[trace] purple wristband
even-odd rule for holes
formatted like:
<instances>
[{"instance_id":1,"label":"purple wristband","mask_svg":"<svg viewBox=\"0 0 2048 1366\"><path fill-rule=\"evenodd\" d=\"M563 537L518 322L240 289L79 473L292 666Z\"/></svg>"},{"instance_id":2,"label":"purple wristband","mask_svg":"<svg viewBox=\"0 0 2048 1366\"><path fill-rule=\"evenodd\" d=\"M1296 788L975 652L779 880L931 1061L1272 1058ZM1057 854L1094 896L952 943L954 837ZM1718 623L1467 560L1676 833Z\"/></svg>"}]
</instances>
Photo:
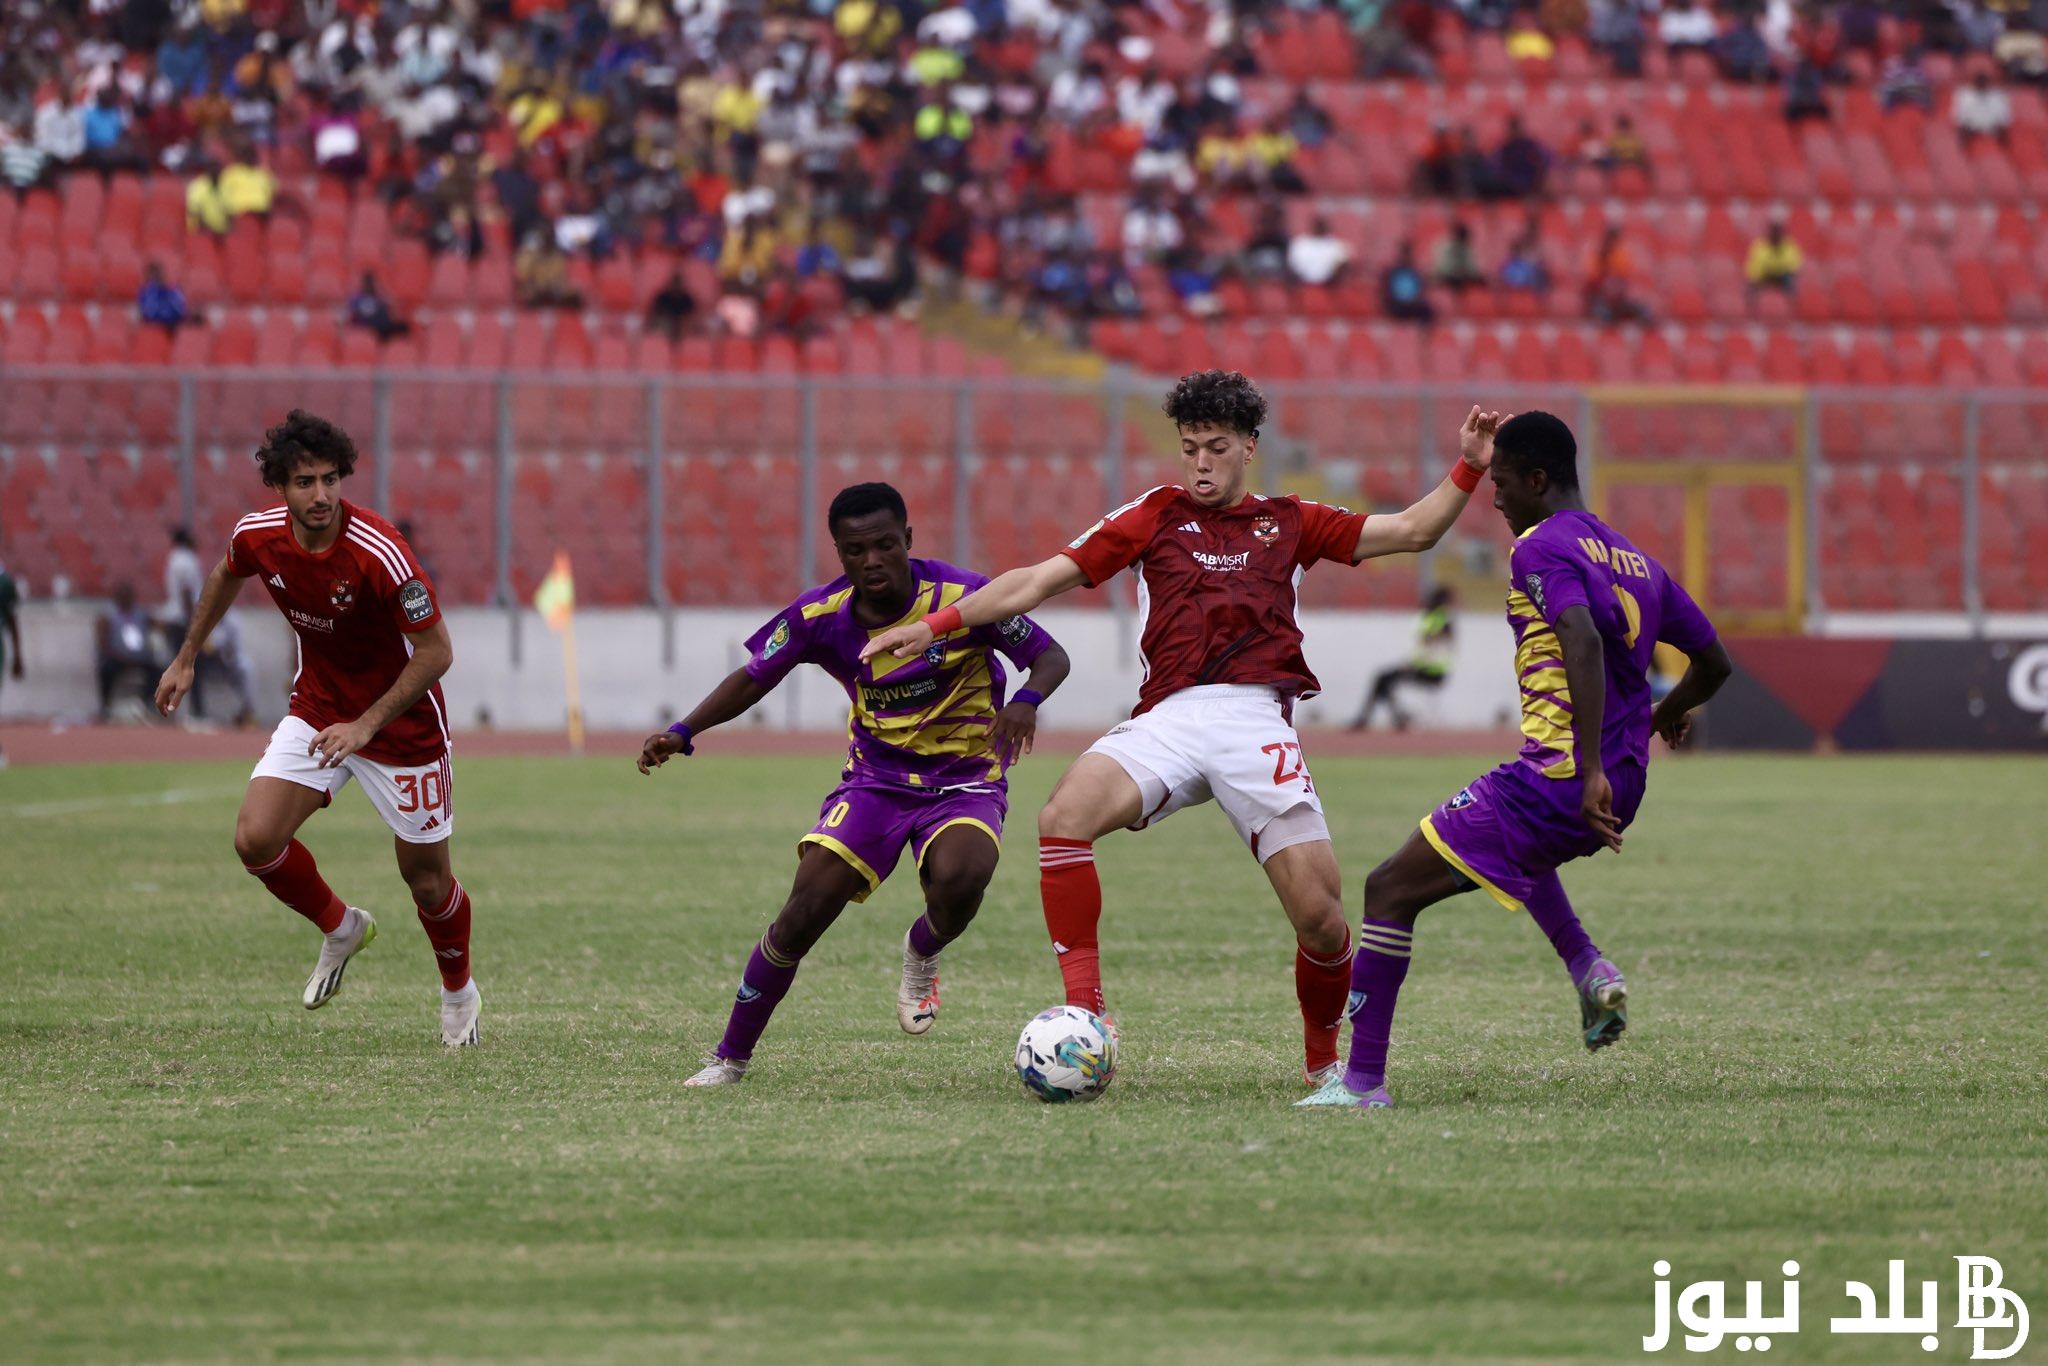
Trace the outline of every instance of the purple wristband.
<instances>
[{"instance_id":1,"label":"purple wristband","mask_svg":"<svg viewBox=\"0 0 2048 1366\"><path fill-rule=\"evenodd\" d=\"M693 755L694 749L692 741L693 733L690 727L686 723L678 722L667 727L667 733L680 737L682 741L681 752L685 756Z\"/></svg>"},{"instance_id":2,"label":"purple wristband","mask_svg":"<svg viewBox=\"0 0 2048 1366\"><path fill-rule=\"evenodd\" d=\"M1034 689L1024 688L1018 690L1010 700L1014 703L1025 703L1036 708L1042 705L1043 696Z\"/></svg>"}]
</instances>

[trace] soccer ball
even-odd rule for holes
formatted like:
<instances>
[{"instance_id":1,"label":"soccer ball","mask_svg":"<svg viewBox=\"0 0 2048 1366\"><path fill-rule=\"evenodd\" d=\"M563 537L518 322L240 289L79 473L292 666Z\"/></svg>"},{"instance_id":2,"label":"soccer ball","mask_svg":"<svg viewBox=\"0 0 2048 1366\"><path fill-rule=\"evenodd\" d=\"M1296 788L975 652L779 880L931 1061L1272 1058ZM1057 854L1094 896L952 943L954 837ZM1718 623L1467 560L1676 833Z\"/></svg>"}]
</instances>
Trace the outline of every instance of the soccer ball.
<instances>
[{"instance_id":1,"label":"soccer ball","mask_svg":"<svg viewBox=\"0 0 2048 1366\"><path fill-rule=\"evenodd\" d=\"M1117 1039L1114 1029L1094 1013L1072 1005L1063 1005L1041 1012L1026 1024L1017 1044L1014 1064L1027 1092L1044 1102L1092 1101L1101 1096L1115 1076Z\"/></svg>"}]
</instances>

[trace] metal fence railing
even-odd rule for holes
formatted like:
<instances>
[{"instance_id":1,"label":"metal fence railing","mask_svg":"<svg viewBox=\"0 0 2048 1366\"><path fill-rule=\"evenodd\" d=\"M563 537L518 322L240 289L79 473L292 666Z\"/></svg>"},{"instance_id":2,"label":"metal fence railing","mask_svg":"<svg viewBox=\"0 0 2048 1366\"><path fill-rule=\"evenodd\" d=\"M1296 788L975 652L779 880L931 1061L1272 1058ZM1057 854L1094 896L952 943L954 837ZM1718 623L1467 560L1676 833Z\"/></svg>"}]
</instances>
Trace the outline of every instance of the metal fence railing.
<instances>
[{"instance_id":1,"label":"metal fence railing","mask_svg":"<svg viewBox=\"0 0 2048 1366\"><path fill-rule=\"evenodd\" d=\"M572 555L582 600L599 605L759 604L783 599L832 572L822 510L837 487L862 478L894 481L911 501L918 550L993 570L1049 554L1113 505L1176 475L1174 436L1157 409L1166 385L1117 372L1101 382L722 375L41 368L0 370L0 555L37 593L101 594L126 579L149 591L170 525L189 525L203 548L220 545L237 517L265 499L250 457L265 427L293 406L319 412L351 430L362 454L350 494L404 525L450 603L522 602L560 549ZM1722 617L1758 627L1791 626L1820 612L1895 610L1965 614L2048 610L2048 457L2039 440L2048 392L1768 388L1526 388L1479 381L1468 387L1274 384L1257 485L1381 511L1404 504L1440 477L1469 404L1555 410L1579 431L1593 499L1635 540L1673 566ZM1307 578L1303 598L1310 606L1411 607L1423 583L1448 580L1493 597L1506 537L1482 493L1450 539L1429 556Z\"/></svg>"}]
</instances>

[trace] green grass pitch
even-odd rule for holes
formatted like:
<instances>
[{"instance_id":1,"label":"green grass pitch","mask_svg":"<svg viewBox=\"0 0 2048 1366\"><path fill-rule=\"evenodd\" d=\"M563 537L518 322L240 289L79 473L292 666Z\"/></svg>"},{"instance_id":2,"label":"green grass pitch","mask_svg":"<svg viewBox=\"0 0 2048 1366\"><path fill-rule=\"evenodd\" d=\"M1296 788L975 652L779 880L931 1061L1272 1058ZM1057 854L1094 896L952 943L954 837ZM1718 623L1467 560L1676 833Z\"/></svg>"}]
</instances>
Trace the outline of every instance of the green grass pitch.
<instances>
[{"instance_id":1,"label":"green grass pitch","mask_svg":"<svg viewBox=\"0 0 2048 1366\"><path fill-rule=\"evenodd\" d=\"M2043 1074L2048 774L2038 759L1706 758L1661 762L1626 853L1574 866L1565 878L1594 934L1631 976L1633 1029L1618 1049L1585 1055L1569 986L1539 933L1474 894L1426 914L1395 1035L1396 1112L1301 1113L1290 937L1262 879L1213 808L1103 843L1105 972L1126 1038L1120 1077L1099 1105L1049 1108L1025 1098L1008 1067L1017 1030L1060 993L1037 907L1033 815L1061 761L1039 755L1019 773L1010 852L975 929L948 954L941 1024L923 1040L901 1036L891 1013L898 940L918 905L908 877L849 913L809 959L743 1087L688 1094L677 1085L717 1036L745 953L786 890L793 848L835 770L818 758L698 757L642 781L624 760L459 760L456 868L474 894L485 1047L451 1056L436 1041L433 967L371 811L353 791L305 832L337 890L380 913L385 929L333 1006L310 1016L296 1004L314 938L238 869L228 839L246 764L9 770L0 788L0 1358L79 1361L303 1358L1204 1361L1635 1356L1650 1322L1652 1261L1670 1258L1680 1279L1775 1277L1788 1256L1804 1263L1808 1328L1772 1358L1925 1361L1916 1341L1828 1337L1844 1277L1882 1283L1888 1257L1952 1282L1955 1253L1995 1254L2039 1316L2048 1309L2048 1120ZM1389 758L1318 763L1354 915L1362 874L1481 762Z\"/></svg>"}]
</instances>

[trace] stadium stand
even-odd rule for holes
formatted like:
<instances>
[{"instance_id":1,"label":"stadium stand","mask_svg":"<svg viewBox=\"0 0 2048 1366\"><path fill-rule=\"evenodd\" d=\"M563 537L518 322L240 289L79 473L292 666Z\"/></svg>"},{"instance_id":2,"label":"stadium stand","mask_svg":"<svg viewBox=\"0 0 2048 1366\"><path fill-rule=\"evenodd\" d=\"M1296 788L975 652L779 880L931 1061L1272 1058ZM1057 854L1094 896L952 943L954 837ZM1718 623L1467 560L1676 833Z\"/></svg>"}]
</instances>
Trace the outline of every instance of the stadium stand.
<instances>
[{"instance_id":1,"label":"stadium stand","mask_svg":"<svg viewBox=\"0 0 2048 1366\"><path fill-rule=\"evenodd\" d=\"M490 599L496 512L476 496L498 442L491 373L547 370L576 383L514 397L516 593L557 543L573 549L598 602L645 599L647 531L587 511L637 488L646 421L608 376L749 376L761 389L698 390L663 414L665 464L740 488L785 478L799 438L794 407L763 400L792 376L968 378L1007 368L915 320L921 295L963 296L1152 375L1223 362L1279 383L1805 386L1870 392L1829 401L1817 434L1822 590L1833 606L1958 606L1961 408L1935 400L1902 408L1891 391L2048 386L2048 113L2038 4L1786 4L1658 11L1635 0L1210 6L990 0L944 9L869 0L811 4L128 0L6 7L0 37L0 365L331 371L367 425L373 372L441 376L393 390L393 514L419 511L457 601ZM32 390L0 415L9 553L96 593L130 572L131 549L98 534L94 498L165 454L182 421L176 385L129 379ZM1106 434L1100 404L1065 402L1061 424L992 400L969 416L856 390L818 399L824 452L933 474L956 448L1017 457L977 479L969 510L1024 509L1021 520L972 516L988 558L1021 556L1070 526ZM1988 407L1977 430L1985 605L2036 606L2048 595L2048 496L2024 407ZM780 593L796 535L787 504L672 535L661 584L675 602ZM1317 450L1413 451L1409 414L1307 401L1287 410L1282 432ZM261 425L284 388L221 382L187 415L215 463ZM1393 316L1386 274L1405 242L1431 271L1455 227L1468 234L1476 282L1423 282L1407 322ZM1783 454L1795 438L1732 413L1700 415L1725 453ZM154 263L201 325L144 323L135 302ZM1782 535L1729 560L1727 594L1764 596ZM1772 223L1797 247L1797 266L1761 288L1746 265ZM1787 509L1766 490L1725 490L1731 525L1782 526ZM691 302L672 330L647 327L648 304L677 275ZM1407 475L1389 464L1360 478L1368 500L1399 497ZM199 479L203 535L232 513ZM352 310L368 273L385 313ZM1399 600L1409 585L1388 580L1356 600ZM1902 537L1889 530L1911 509L1928 525ZM730 575L704 549L731 543Z\"/></svg>"}]
</instances>

